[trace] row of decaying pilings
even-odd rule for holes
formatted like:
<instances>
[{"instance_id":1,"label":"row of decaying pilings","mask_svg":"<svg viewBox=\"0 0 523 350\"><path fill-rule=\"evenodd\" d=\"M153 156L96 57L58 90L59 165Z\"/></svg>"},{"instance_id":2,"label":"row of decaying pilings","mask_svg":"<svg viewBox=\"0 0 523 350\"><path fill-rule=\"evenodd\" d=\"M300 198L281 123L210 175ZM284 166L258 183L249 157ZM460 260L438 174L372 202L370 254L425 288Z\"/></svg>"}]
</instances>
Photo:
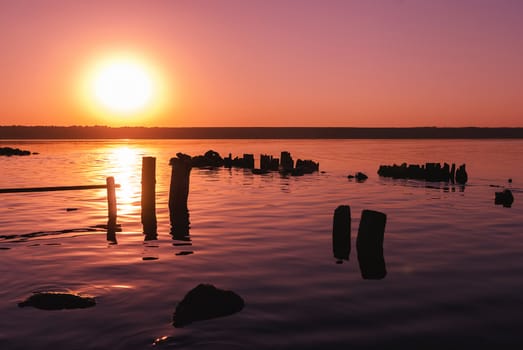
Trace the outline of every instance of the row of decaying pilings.
<instances>
[{"instance_id":1,"label":"row of decaying pilings","mask_svg":"<svg viewBox=\"0 0 523 350\"><path fill-rule=\"evenodd\" d=\"M241 157L237 156L233 158L231 153L226 157L222 158L218 152L210 150L203 155L195 156L191 158L192 165L197 168L210 167L214 168L219 167L231 168L233 167L237 168L252 169L254 174L259 174L271 171L279 171L285 174L298 175L309 174L319 170L319 163L309 160L303 160L299 159L295 162L290 153L286 151L282 151L279 158L273 157L272 155L260 154L260 168L255 169L255 159L253 154L245 154Z\"/></svg>"},{"instance_id":2,"label":"row of decaying pilings","mask_svg":"<svg viewBox=\"0 0 523 350\"><path fill-rule=\"evenodd\" d=\"M383 250L384 234L386 222L386 214L377 211L369 210L363 210L361 216L356 242L357 254L361 275L363 279L384 279L387 273ZM349 260L351 248L351 215L350 206L346 205L340 205L335 210L333 220L333 231L332 238L334 256L340 264L343 260Z\"/></svg>"},{"instance_id":3,"label":"row of decaying pilings","mask_svg":"<svg viewBox=\"0 0 523 350\"><path fill-rule=\"evenodd\" d=\"M468 180L468 176L465 164L460 165L457 169L455 164L450 165L444 162L443 166L439 163L426 163L425 165L409 164L404 163L400 165L380 165L378 172L378 176L406 179L415 179L436 182L448 182L461 184L465 184Z\"/></svg>"}]
</instances>

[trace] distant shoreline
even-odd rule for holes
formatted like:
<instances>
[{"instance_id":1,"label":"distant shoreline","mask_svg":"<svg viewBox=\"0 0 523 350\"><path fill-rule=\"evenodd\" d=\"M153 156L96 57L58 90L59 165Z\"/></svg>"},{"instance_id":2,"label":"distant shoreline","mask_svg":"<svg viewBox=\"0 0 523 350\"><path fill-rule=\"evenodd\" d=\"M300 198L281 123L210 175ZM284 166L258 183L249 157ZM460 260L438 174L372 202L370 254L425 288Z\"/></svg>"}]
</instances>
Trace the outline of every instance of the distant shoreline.
<instances>
[{"instance_id":1,"label":"distant shoreline","mask_svg":"<svg viewBox=\"0 0 523 350\"><path fill-rule=\"evenodd\" d=\"M507 128L460 127L454 128L432 127L386 128L334 127L117 127L95 126L71 126L67 127L57 126L0 126L0 139L156 139L519 139L523 138L523 127Z\"/></svg>"}]
</instances>

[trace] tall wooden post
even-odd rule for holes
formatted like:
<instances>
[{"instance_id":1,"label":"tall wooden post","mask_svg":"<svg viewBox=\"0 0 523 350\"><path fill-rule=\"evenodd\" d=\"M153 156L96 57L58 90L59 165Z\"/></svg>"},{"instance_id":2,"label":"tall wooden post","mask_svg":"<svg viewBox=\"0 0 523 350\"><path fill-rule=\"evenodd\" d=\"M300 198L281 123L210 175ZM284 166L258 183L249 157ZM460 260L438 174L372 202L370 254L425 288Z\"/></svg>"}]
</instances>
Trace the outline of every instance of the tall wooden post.
<instances>
[{"instance_id":1,"label":"tall wooden post","mask_svg":"<svg viewBox=\"0 0 523 350\"><path fill-rule=\"evenodd\" d=\"M191 157L182 153L178 153L176 158L170 158L170 164L172 168L169 196L169 205L171 228L171 233L174 239L187 239L189 232L189 216L187 203L188 199L190 174L192 167Z\"/></svg>"},{"instance_id":2,"label":"tall wooden post","mask_svg":"<svg viewBox=\"0 0 523 350\"><path fill-rule=\"evenodd\" d=\"M342 263L342 260L349 260L350 251L351 247L351 222L350 207L346 205L341 205L336 208L334 213L333 224L332 240L333 244L333 253L335 258L338 259L338 263Z\"/></svg>"},{"instance_id":3,"label":"tall wooden post","mask_svg":"<svg viewBox=\"0 0 523 350\"><path fill-rule=\"evenodd\" d=\"M141 182L142 186L141 199L141 218L144 234L151 239L155 239L157 234L157 223L155 205L155 186L156 182L155 177L155 173L156 157L142 157L142 178Z\"/></svg>"},{"instance_id":4,"label":"tall wooden post","mask_svg":"<svg viewBox=\"0 0 523 350\"><path fill-rule=\"evenodd\" d=\"M357 252L360 269L363 279L383 279L386 275L386 267L384 257L383 249L384 233L386 221L386 214L380 212L369 210L363 210L359 227L357 239Z\"/></svg>"},{"instance_id":5,"label":"tall wooden post","mask_svg":"<svg viewBox=\"0 0 523 350\"><path fill-rule=\"evenodd\" d=\"M116 233L117 211L116 199L115 186L115 182L114 177L107 177L106 180L107 191L108 211L107 237L107 241L112 242L110 243L117 244L116 237Z\"/></svg>"}]
</instances>

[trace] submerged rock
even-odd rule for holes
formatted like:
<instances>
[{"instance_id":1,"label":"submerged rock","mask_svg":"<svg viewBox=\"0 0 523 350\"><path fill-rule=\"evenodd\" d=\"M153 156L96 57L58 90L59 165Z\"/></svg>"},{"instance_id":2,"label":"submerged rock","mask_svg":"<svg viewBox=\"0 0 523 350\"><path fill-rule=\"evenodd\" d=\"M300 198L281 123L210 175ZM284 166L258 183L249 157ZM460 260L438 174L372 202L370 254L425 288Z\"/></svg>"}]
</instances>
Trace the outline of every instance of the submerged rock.
<instances>
[{"instance_id":1,"label":"submerged rock","mask_svg":"<svg viewBox=\"0 0 523 350\"><path fill-rule=\"evenodd\" d=\"M12 155L19 156L24 156L29 155L32 153L30 151L26 150L22 150L17 148L5 147L0 147L0 155L3 156L14 156Z\"/></svg>"},{"instance_id":2,"label":"submerged rock","mask_svg":"<svg viewBox=\"0 0 523 350\"><path fill-rule=\"evenodd\" d=\"M31 306L39 309L48 310L75 309L92 307L96 305L95 299L90 297L84 297L74 294L54 292L40 292L34 294L24 301L19 303L18 306L21 307Z\"/></svg>"},{"instance_id":3,"label":"submerged rock","mask_svg":"<svg viewBox=\"0 0 523 350\"><path fill-rule=\"evenodd\" d=\"M183 327L193 322L231 315L242 310L244 306L244 301L239 295L231 291L219 289L212 285L208 284L200 284L187 293L183 299L177 306L173 315L173 326L179 328Z\"/></svg>"}]
</instances>

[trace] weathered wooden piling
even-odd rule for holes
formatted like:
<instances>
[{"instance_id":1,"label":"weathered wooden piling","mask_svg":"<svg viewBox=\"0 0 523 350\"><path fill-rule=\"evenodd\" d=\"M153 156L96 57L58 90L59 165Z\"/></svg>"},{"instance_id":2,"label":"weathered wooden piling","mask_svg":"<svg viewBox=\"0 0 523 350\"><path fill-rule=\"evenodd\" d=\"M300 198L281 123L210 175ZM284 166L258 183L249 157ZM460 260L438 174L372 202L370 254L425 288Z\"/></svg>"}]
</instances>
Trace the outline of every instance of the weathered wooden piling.
<instances>
[{"instance_id":1,"label":"weathered wooden piling","mask_svg":"<svg viewBox=\"0 0 523 350\"><path fill-rule=\"evenodd\" d=\"M333 220L333 229L332 233L333 251L334 257L340 261L345 260L349 260L349 258L351 247L351 220L350 207L347 205L339 205L335 210Z\"/></svg>"},{"instance_id":2,"label":"weathered wooden piling","mask_svg":"<svg viewBox=\"0 0 523 350\"><path fill-rule=\"evenodd\" d=\"M384 257L383 249L384 233L386 221L386 214L380 212L369 210L363 210L359 227L357 239L357 250L358 258L361 274L363 279L383 279L386 275L386 267Z\"/></svg>"},{"instance_id":3,"label":"weathered wooden piling","mask_svg":"<svg viewBox=\"0 0 523 350\"><path fill-rule=\"evenodd\" d=\"M254 156L253 154L244 154L243 156L244 166L245 168L250 169L254 169L255 165Z\"/></svg>"},{"instance_id":4,"label":"weathered wooden piling","mask_svg":"<svg viewBox=\"0 0 523 350\"><path fill-rule=\"evenodd\" d=\"M189 223L189 217L187 204L189 191L189 184L190 174L192 167L191 157L178 152L177 157L170 159L170 164L172 168L171 175L171 179L169 195L169 205L171 228L171 234L175 235L174 231L177 230L182 231L182 234L188 233Z\"/></svg>"},{"instance_id":5,"label":"weathered wooden piling","mask_svg":"<svg viewBox=\"0 0 523 350\"><path fill-rule=\"evenodd\" d=\"M117 243L116 237L117 221L117 209L115 187L116 189L114 177L107 177L106 180L107 191L108 211L107 236L107 241L113 244Z\"/></svg>"},{"instance_id":6,"label":"weathered wooden piling","mask_svg":"<svg viewBox=\"0 0 523 350\"><path fill-rule=\"evenodd\" d=\"M466 171L466 166L467 165L463 164L456 170L455 181L459 184L466 184L466 183L468 180L468 175Z\"/></svg>"},{"instance_id":7,"label":"weathered wooden piling","mask_svg":"<svg viewBox=\"0 0 523 350\"><path fill-rule=\"evenodd\" d=\"M280 157L280 165L282 170L286 172L291 172L294 167L294 162L292 158L290 153L286 151L282 151Z\"/></svg>"},{"instance_id":8,"label":"weathered wooden piling","mask_svg":"<svg viewBox=\"0 0 523 350\"><path fill-rule=\"evenodd\" d=\"M452 163L450 173L450 179L451 183L455 183L455 176L456 168L455 163Z\"/></svg>"},{"instance_id":9,"label":"weathered wooden piling","mask_svg":"<svg viewBox=\"0 0 523 350\"><path fill-rule=\"evenodd\" d=\"M142 186L141 201L141 218L144 234L150 237L155 236L157 232L157 223L155 205L155 183L156 185L155 175L156 157L142 157L142 178L141 182Z\"/></svg>"},{"instance_id":10,"label":"weathered wooden piling","mask_svg":"<svg viewBox=\"0 0 523 350\"><path fill-rule=\"evenodd\" d=\"M111 176L106 178L107 193L108 209L108 226L114 225L113 226L117 225L116 224L117 218L117 206L116 202L115 183L114 177Z\"/></svg>"}]
</instances>

